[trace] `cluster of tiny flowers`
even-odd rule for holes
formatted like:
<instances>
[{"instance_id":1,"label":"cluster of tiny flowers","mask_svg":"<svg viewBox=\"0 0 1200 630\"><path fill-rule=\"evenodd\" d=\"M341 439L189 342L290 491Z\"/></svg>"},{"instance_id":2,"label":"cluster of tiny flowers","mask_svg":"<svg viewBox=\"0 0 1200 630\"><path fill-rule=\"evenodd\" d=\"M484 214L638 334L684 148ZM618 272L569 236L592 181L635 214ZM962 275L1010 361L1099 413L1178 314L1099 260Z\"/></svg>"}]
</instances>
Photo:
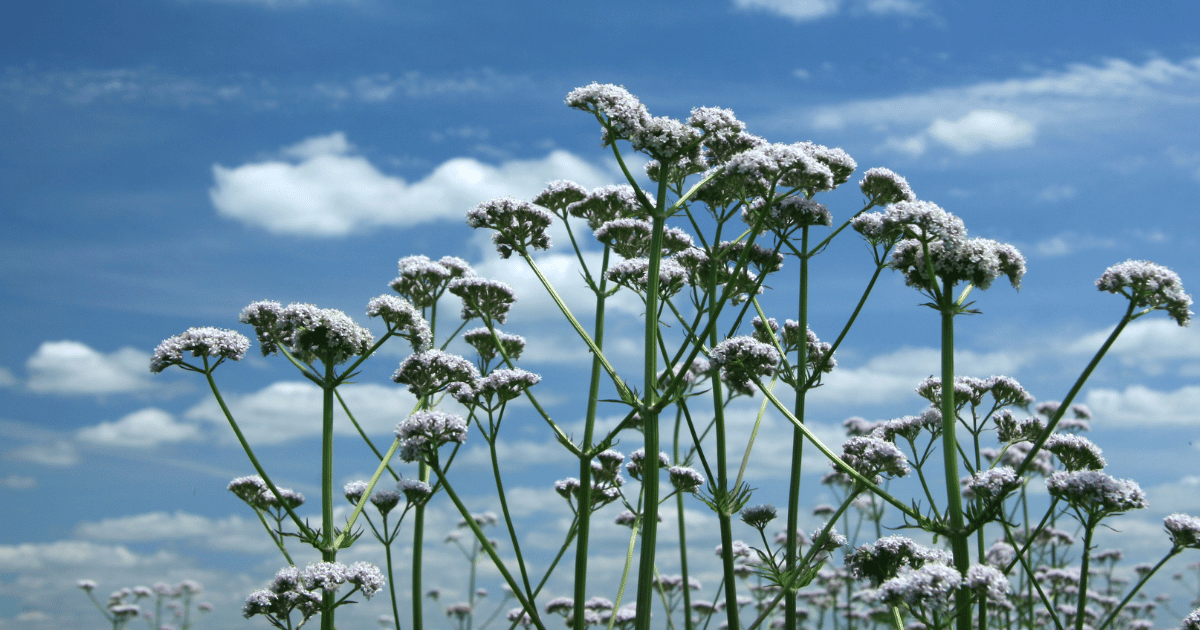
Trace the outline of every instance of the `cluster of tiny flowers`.
<instances>
[{"instance_id":1,"label":"cluster of tiny flowers","mask_svg":"<svg viewBox=\"0 0 1200 630\"><path fill-rule=\"evenodd\" d=\"M1181 630L1200 630L1200 609L1197 609L1184 618L1181 625Z\"/></svg>"},{"instance_id":2,"label":"cluster of tiny flowers","mask_svg":"<svg viewBox=\"0 0 1200 630\"><path fill-rule=\"evenodd\" d=\"M273 621L287 619L293 610L298 610L306 620L319 611L322 603L321 591L336 592L342 584L351 584L368 599L383 588L385 582L382 572L374 565L364 562L357 562L348 566L341 563L322 562L308 565L304 572L295 567L286 567L278 572L270 587L254 592L247 598L243 607L243 615L247 618L260 614L268 616Z\"/></svg>"},{"instance_id":3,"label":"cluster of tiny flowers","mask_svg":"<svg viewBox=\"0 0 1200 630\"><path fill-rule=\"evenodd\" d=\"M427 308L434 305L449 281L456 278L474 276L474 272L467 262L460 258L447 256L435 262L422 255L404 257L399 260L399 276L390 283L391 288L406 298L419 308Z\"/></svg>"},{"instance_id":4,"label":"cluster of tiny flowers","mask_svg":"<svg viewBox=\"0 0 1200 630\"><path fill-rule=\"evenodd\" d=\"M569 107L602 116L605 127L603 141L606 146L620 139L629 140L635 150L644 151L656 157L674 159L681 152L689 148L698 153L698 141L702 134L700 129L689 127L678 121L663 117L652 117L641 102L622 86L594 83L573 90L566 96L566 103Z\"/></svg>"},{"instance_id":5,"label":"cluster of tiny flowers","mask_svg":"<svg viewBox=\"0 0 1200 630\"><path fill-rule=\"evenodd\" d=\"M1182 327L1190 324L1192 299L1183 289L1180 277L1168 268L1146 261L1130 260L1108 268L1095 283L1099 290L1127 296L1137 307L1164 310Z\"/></svg>"},{"instance_id":6,"label":"cluster of tiny flowers","mask_svg":"<svg viewBox=\"0 0 1200 630\"><path fill-rule=\"evenodd\" d=\"M594 475L597 479L608 482L614 482L619 477L621 468L625 458L624 455L611 449L607 449L597 455L591 466Z\"/></svg>"},{"instance_id":7,"label":"cluster of tiny flowers","mask_svg":"<svg viewBox=\"0 0 1200 630\"><path fill-rule=\"evenodd\" d=\"M1165 527L1169 534L1175 547L1200 549L1200 518L1180 513L1176 513L1165 517L1164 522Z\"/></svg>"},{"instance_id":8,"label":"cluster of tiny flowers","mask_svg":"<svg viewBox=\"0 0 1200 630\"><path fill-rule=\"evenodd\" d=\"M217 364L226 359L239 360L244 357L250 342L246 337L234 331L209 327L193 327L160 343L154 352L150 364L150 371L157 374L172 365L182 365L184 353L190 352L192 357L217 357Z\"/></svg>"},{"instance_id":9,"label":"cluster of tiny flowers","mask_svg":"<svg viewBox=\"0 0 1200 630\"><path fill-rule=\"evenodd\" d=\"M251 304L243 309L238 321L254 325L264 356L278 351L278 344L284 345L290 353L298 359L307 363L318 359L334 364L343 362L351 356L360 355L368 351L374 342L374 338L368 330L358 325L343 312L335 309L320 309L311 304L294 303L282 308L277 302L260 301Z\"/></svg>"},{"instance_id":10,"label":"cluster of tiny flowers","mask_svg":"<svg viewBox=\"0 0 1200 630\"><path fill-rule=\"evenodd\" d=\"M603 225L611 221L624 218L644 218L648 216L638 199L635 189L628 185L610 185L598 188L585 195L585 197L568 205L566 211L572 216L585 219L592 230L598 230Z\"/></svg>"},{"instance_id":11,"label":"cluster of tiny flowers","mask_svg":"<svg viewBox=\"0 0 1200 630\"><path fill-rule=\"evenodd\" d=\"M448 292L461 298L463 305L461 317L465 320L476 318L495 321L502 324L506 322L507 314L516 298L513 288L504 282L475 278L461 278L452 281L448 286Z\"/></svg>"},{"instance_id":12,"label":"cluster of tiny flowers","mask_svg":"<svg viewBox=\"0 0 1200 630\"><path fill-rule=\"evenodd\" d=\"M654 578L654 584L662 589L664 592L669 593L680 591L684 588L685 582L682 575L662 575ZM687 587L691 590L700 590L703 584L697 579L693 577L689 577L686 582Z\"/></svg>"},{"instance_id":13,"label":"cluster of tiny flowers","mask_svg":"<svg viewBox=\"0 0 1200 630\"><path fill-rule=\"evenodd\" d=\"M703 486L705 482L704 476L693 468L682 466L671 466L669 469L669 476L671 484L679 491L693 493Z\"/></svg>"},{"instance_id":14,"label":"cluster of tiny flowers","mask_svg":"<svg viewBox=\"0 0 1200 630\"><path fill-rule=\"evenodd\" d=\"M759 197L746 205L741 214L742 220L748 225L761 227L760 233L771 231L784 236L797 229L808 226L832 226L832 217L829 211L823 204L801 196L789 196L778 200L768 205L765 198Z\"/></svg>"},{"instance_id":15,"label":"cluster of tiny flowers","mask_svg":"<svg viewBox=\"0 0 1200 630\"><path fill-rule=\"evenodd\" d=\"M940 410L935 407L930 407L920 415L910 415L885 421L878 425L870 428L865 434L891 442L898 436L914 441L922 430L927 430L936 435L941 429L941 417Z\"/></svg>"},{"instance_id":16,"label":"cluster of tiny flowers","mask_svg":"<svg viewBox=\"0 0 1200 630\"><path fill-rule=\"evenodd\" d=\"M831 526L828 523L814 530L810 537L812 544L816 549L816 553L820 553L831 552L848 544L848 539L837 532L836 528ZM828 532L825 531L828 525Z\"/></svg>"},{"instance_id":17,"label":"cluster of tiny flowers","mask_svg":"<svg viewBox=\"0 0 1200 630\"><path fill-rule=\"evenodd\" d=\"M1055 454L1068 471L1091 470L1102 470L1107 464L1100 448L1085 437L1069 434L1056 433L1050 436L1044 444L1044 449Z\"/></svg>"},{"instance_id":18,"label":"cluster of tiny flowers","mask_svg":"<svg viewBox=\"0 0 1200 630\"><path fill-rule=\"evenodd\" d=\"M1008 593L1010 586L1008 579L1000 570L988 565L975 564L970 566L963 581L965 586L975 592L986 597L988 602L1002 606L1008 604Z\"/></svg>"},{"instance_id":19,"label":"cluster of tiny flowers","mask_svg":"<svg viewBox=\"0 0 1200 630\"><path fill-rule=\"evenodd\" d=\"M436 349L408 356L391 377L394 382L407 385L410 392L419 397L427 396L442 390L452 383L459 382L472 383L479 378L479 371L468 359Z\"/></svg>"},{"instance_id":20,"label":"cluster of tiny flowers","mask_svg":"<svg viewBox=\"0 0 1200 630\"><path fill-rule=\"evenodd\" d=\"M889 605L898 605L903 604L933 608L941 608L948 605L956 589L962 584L963 576L955 568L939 563L929 563L919 568L884 582L876 592L877 599Z\"/></svg>"},{"instance_id":21,"label":"cluster of tiny flowers","mask_svg":"<svg viewBox=\"0 0 1200 630\"><path fill-rule=\"evenodd\" d=\"M411 302L395 296L383 295L369 301L367 311L368 317L380 317L391 328L401 331L401 335L409 340L415 352L419 352L429 349L432 345L432 332L428 323L417 308Z\"/></svg>"},{"instance_id":22,"label":"cluster of tiny flowers","mask_svg":"<svg viewBox=\"0 0 1200 630\"><path fill-rule=\"evenodd\" d=\"M897 477L905 476L910 472L905 454L892 443L884 440L868 436L851 437L843 445L842 460L856 471L868 479L873 479L877 475L882 473Z\"/></svg>"},{"instance_id":23,"label":"cluster of tiny flowers","mask_svg":"<svg viewBox=\"0 0 1200 630\"><path fill-rule=\"evenodd\" d=\"M397 485L398 490L405 495L407 501L413 505L420 505L425 503L432 494L432 489L428 483L416 479L404 478L399 481Z\"/></svg>"},{"instance_id":24,"label":"cluster of tiny flowers","mask_svg":"<svg viewBox=\"0 0 1200 630\"><path fill-rule=\"evenodd\" d=\"M773 346L760 342L749 336L731 337L717 344L710 353L711 365L719 368L722 379L733 388L744 391L755 378L771 376L777 367L780 360L779 354Z\"/></svg>"},{"instance_id":25,"label":"cluster of tiny flowers","mask_svg":"<svg viewBox=\"0 0 1200 630\"><path fill-rule=\"evenodd\" d=\"M775 506L770 504L763 504L746 508L741 511L741 517L744 522L752 527L761 530L771 521L777 517L777 510Z\"/></svg>"},{"instance_id":26,"label":"cluster of tiny flowers","mask_svg":"<svg viewBox=\"0 0 1200 630\"><path fill-rule=\"evenodd\" d=\"M549 183L546 188L532 199L533 204L547 208L561 218L566 218L566 210L571 204L582 200L587 197L588 193L587 189L573 181L565 180L556 180Z\"/></svg>"},{"instance_id":27,"label":"cluster of tiny flowers","mask_svg":"<svg viewBox=\"0 0 1200 630\"><path fill-rule=\"evenodd\" d=\"M275 509L282 509L286 506L294 509L306 502L303 494L287 488L278 488L280 495L278 496L273 493L261 477L256 475L234 478L226 488L256 510Z\"/></svg>"},{"instance_id":28,"label":"cluster of tiny flowers","mask_svg":"<svg viewBox=\"0 0 1200 630\"><path fill-rule=\"evenodd\" d=\"M869 544L863 545L845 555L845 564L850 576L859 579L867 579L876 587L884 582L897 576L902 567L917 569L928 563L948 564L952 559L947 552L928 548L918 544L904 536L887 536Z\"/></svg>"},{"instance_id":29,"label":"cluster of tiny flowers","mask_svg":"<svg viewBox=\"0 0 1200 630\"><path fill-rule=\"evenodd\" d=\"M627 259L649 256L652 239L652 224L645 220L634 218L618 218L606 222L593 232L598 241L610 247L618 254ZM694 241L683 231L677 228L668 227L663 232L662 254L670 255L694 246Z\"/></svg>"},{"instance_id":30,"label":"cluster of tiny flowers","mask_svg":"<svg viewBox=\"0 0 1200 630\"><path fill-rule=\"evenodd\" d=\"M461 444L466 441L468 426L465 420L460 416L440 411L418 411L399 423L394 433L401 442L399 449L400 458L410 462L435 455L438 447L448 442Z\"/></svg>"},{"instance_id":31,"label":"cluster of tiny flowers","mask_svg":"<svg viewBox=\"0 0 1200 630\"><path fill-rule=\"evenodd\" d=\"M1004 466L978 472L966 480L963 496L991 499L1003 497L1021 486L1021 479L1017 477L1014 468Z\"/></svg>"},{"instance_id":32,"label":"cluster of tiny flowers","mask_svg":"<svg viewBox=\"0 0 1200 630\"><path fill-rule=\"evenodd\" d=\"M527 389L537 384L542 379L539 375L517 368L515 369L499 369L475 381L473 385L465 383L456 383L451 386L451 393L458 402L468 405L478 404L488 408L495 408L501 404L518 397Z\"/></svg>"},{"instance_id":33,"label":"cluster of tiny flowers","mask_svg":"<svg viewBox=\"0 0 1200 630\"><path fill-rule=\"evenodd\" d=\"M756 244L748 245L746 241L722 241L714 252L714 256L727 264L737 266L742 258L745 257L745 268L753 267L761 273L769 273L778 271L782 268L784 260L783 254L768 248Z\"/></svg>"},{"instance_id":34,"label":"cluster of tiny flowers","mask_svg":"<svg viewBox=\"0 0 1200 630\"><path fill-rule=\"evenodd\" d=\"M954 383L955 405L959 409L967 403L977 406L981 404L985 395L991 393L998 406L1026 405L1034 400L1014 378L1000 375L983 379L964 376L955 376ZM941 406L942 383L940 377L930 377L923 380L916 389L917 393L937 407Z\"/></svg>"},{"instance_id":35,"label":"cluster of tiny flowers","mask_svg":"<svg viewBox=\"0 0 1200 630\"><path fill-rule=\"evenodd\" d=\"M994 415L993 420L997 427L999 441L1003 443L1011 443L1027 441L1036 441L1046 431L1046 424L1043 419L1035 416L1019 420L1008 410L1003 410Z\"/></svg>"},{"instance_id":36,"label":"cluster of tiny flowers","mask_svg":"<svg viewBox=\"0 0 1200 630\"><path fill-rule=\"evenodd\" d=\"M832 169L812 154L812 145L775 143L761 145L733 156L724 164L721 178L728 181L724 184L740 187L754 196L766 197L771 195L775 185L788 188L799 188L813 192L831 190L836 184Z\"/></svg>"},{"instance_id":37,"label":"cluster of tiny flowers","mask_svg":"<svg viewBox=\"0 0 1200 630\"><path fill-rule=\"evenodd\" d=\"M498 355L500 348L508 359L513 360L519 359L527 343L523 336L496 331L500 342L500 347L498 348L490 330L481 326L463 333L462 338L477 351L485 364L489 363Z\"/></svg>"},{"instance_id":38,"label":"cluster of tiny flowers","mask_svg":"<svg viewBox=\"0 0 1200 630\"><path fill-rule=\"evenodd\" d=\"M928 249L934 274L953 285L965 281L982 290L989 289L994 280L1003 275L1007 277L1013 287L1019 289L1021 280L1026 270L1024 257L1015 247L988 239L977 238L958 241L938 241L925 244L915 239L906 239L897 243L888 264L892 268L902 272L908 286L931 292L933 287L927 273L924 249Z\"/></svg>"},{"instance_id":39,"label":"cluster of tiny flowers","mask_svg":"<svg viewBox=\"0 0 1200 630\"><path fill-rule=\"evenodd\" d=\"M625 464L626 469L630 476L637 480L641 480L643 473L645 454L644 449L640 448L629 454L629 462ZM670 467L670 458L666 453L660 452L658 460L660 469Z\"/></svg>"},{"instance_id":40,"label":"cluster of tiny flowers","mask_svg":"<svg viewBox=\"0 0 1200 630\"><path fill-rule=\"evenodd\" d=\"M905 178L886 168L877 167L866 170L859 185L864 195L877 205L883 205L906 201L911 202L917 199Z\"/></svg>"},{"instance_id":41,"label":"cluster of tiny flowers","mask_svg":"<svg viewBox=\"0 0 1200 630\"><path fill-rule=\"evenodd\" d=\"M467 225L473 228L489 228L495 230L493 241L502 258L509 258L514 251L525 256L529 247L545 250L550 247L550 240L547 230L553 221L553 215L531 203L508 197L504 197L482 203L467 213Z\"/></svg>"},{"instance_id":42,"label":"cluster of tiny flowers","mask_svg":"<svg viewBox=\"0 0 1200 630\"><path fill-rule=\"evenodd\" d=\"M613 265L608 271L606 276L610 281L644 295L648 291L649 280L650 260L646 258L634 258ZM687 283L689 275L686 269L675 260L671 258L662 258L659 264L659 297L665 299L678 293Z\"/></svg>"},{"instance_id":43,"label":"cluster of tiny flowers","mask_svg":"<svg viewBox=\"0 0 1200 630\"><path fill-rule=\"evenodd\" d=\"M1098 471L1085 470L1073 472L1059 471L1052 474L1046 479L1046 485L1050 495L1064 500L1073 507L1093 515L1105 515L1126 512L1130 510L1144 508L1148 506L1145 494L1135 482L1128 480L1120 480Z\"/></svg>"},{"instance_id":44,"label":"cluster of tiny flowers","mask_svg":"<svg viewBox=\"0 0 1200 630\"><path fill-rule=\"evenodd\" d=\"M928 243L939 241L959 242L965 239L966 229L961 219L931 202L914 200L897 202L891 205L882 213L863 213L851 220L852 227L872 243L895 242L907 236Z\"/></svg>"}]
</instances>

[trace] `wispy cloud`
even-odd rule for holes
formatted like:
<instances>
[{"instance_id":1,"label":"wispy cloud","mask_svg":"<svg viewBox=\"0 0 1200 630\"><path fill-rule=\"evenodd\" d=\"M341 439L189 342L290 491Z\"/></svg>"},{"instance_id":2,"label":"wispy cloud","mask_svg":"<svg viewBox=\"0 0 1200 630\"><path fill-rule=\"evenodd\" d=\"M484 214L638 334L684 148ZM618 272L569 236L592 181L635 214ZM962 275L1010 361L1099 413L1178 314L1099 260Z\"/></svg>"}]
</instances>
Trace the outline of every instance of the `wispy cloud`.
<instances>
[{"instance_id":1,"label":"wispy cloud","mask_svg":"<svg viewBox=\"0 0 1200 630\"><path fill-rule=\"evenodd\" d=\"M102 422L96 425L80 429L75 435L79 442L97 446L148 449L164 444L198 440L201 436L198 426L177 422L172 414L158 408L147 408L126 415L114 422Z\"/></svg>"},{"instance_id":2,"label":"wispy cloud","mask_svg":"<svg viewBox=\"0 0 1200 630\"><path fill-rule=\"evenodd\" d=\"M820 129L860 128L881 136L880 148L919 156L934 142L960 153L1029 145L1042 135L1039 130L1072 130L1101 121L1133 118L1153 108L1193 108L1200 100L1200 56L1175 62L1157 57L1141 64L1114 58L1098 64L1073 64L1063 70L1047 71L1035 77L990 81L885 98L852 101L813 108L784 111L767 123L775 127L794 127L799 119Z\"/></svg>"},{"instance_id":3,"label":"wispy cloud","mask_svg":"<svg viewBox=\"0 0 1200 630\"><path fill-rule=\"evenodd\" d=\"M805 22L829 18L842 14L883 16L888 15L913 16L921 15L926 11L924 2L911 0L734 0L734 6L740 9L762 11L775 14L799 22Z\"/></svg>"},{"instance_id":4,"label":"wispy cloud","mask_svg":"<svg viewBox=\"0 0 1200 630\"><path fill-rule=\"evenodd\" d=\"M188 108L235 105L264 109L313 104L336 107L351 104L378 104L404 99L428 99L471 96L492 96L532 89L533 83L526 75L508 75L485 68L444 76L429 76L416 70L397 75L376 73L352 77L330 77L308 82L278 80L246 73L217 76L185 76L148 66L136 68L84 69L69 71L42 71L35 68L8 67L0 83L0 101L22 108L34 107L45 101L56 101L78 106L110 104L139 104L160 107ZM281 6L292 4L281 0L213 0Z\"/></svg>"}]
</instances>

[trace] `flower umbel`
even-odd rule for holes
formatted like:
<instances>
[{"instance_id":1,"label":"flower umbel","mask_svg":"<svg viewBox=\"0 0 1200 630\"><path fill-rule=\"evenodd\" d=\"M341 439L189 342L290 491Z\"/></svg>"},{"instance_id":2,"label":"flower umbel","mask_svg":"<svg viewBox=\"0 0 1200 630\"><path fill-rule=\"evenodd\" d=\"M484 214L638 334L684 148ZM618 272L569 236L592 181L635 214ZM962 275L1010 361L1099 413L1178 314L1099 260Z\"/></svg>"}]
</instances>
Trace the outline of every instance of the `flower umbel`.
<instances>
[{"instance_id":1,"label":"flower umbel","mask_svg":"<svg viewBox=\"0 0 1200 630\"><path fill-rule=\"evenodd\" d=\"M1189 326L1192 313L1189 309L1192 303L1192 297L1184 292L1181 280L1176 273L1165 267L1146 261L1130 260L1108 268L1095 283L1099 290L1126 296L1138 307L1154 310L1165 310L1181 326Z\"/></svg>"},{"instance_id":2,"label":"flower umbel","mask_svg":"<svg viewBox=\"0 0 1200 630\"><path fill-rule=\"evenodd\" d=\"M184 363L184 353L190 352L193 357L211 357L217 359L208 369L213 369L226 359L239 360L244 356L249 347L249 341L245 336L230 330L207 327L190 328L186 331L161 342L155 351L150 363L150 371L155 374L172 365L179 365L188 369L198 370Z\"/></svg>"}]
</instances>

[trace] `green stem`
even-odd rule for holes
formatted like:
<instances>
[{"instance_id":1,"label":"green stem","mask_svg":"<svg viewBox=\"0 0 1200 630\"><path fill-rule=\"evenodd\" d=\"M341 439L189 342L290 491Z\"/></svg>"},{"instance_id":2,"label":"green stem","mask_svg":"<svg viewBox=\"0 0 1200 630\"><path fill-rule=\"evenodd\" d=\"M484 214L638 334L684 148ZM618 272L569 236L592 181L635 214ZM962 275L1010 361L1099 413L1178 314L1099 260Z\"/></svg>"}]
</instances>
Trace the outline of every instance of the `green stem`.
<instances>
[{"instance_id":1,"label":"green stem","mask_svg":"<svg viewBox=\"0 0 1200 630\"><path fill-rule=\"evenodd\" d=\"M809 235L809 225L802 228L798 306L798 323L800 339L797 349L795 385L796 390L793 414L799 423L804 424L807 387L807 365L808 289L809 257L808 253ZM804 439L804 433L798 428L794 428L790 474L786 539L786 565L789 570L795 570L798 552L797 532ZM796 628L798 622L796 611L797 604L795 591L790 589L785 595L785 628Z\"/></svg>"},{"instance_id":2,"label":"green stem","mask_svg":"<svg viewBox=\"0 0 1200 630\"><path fill-rule=\"evenodd\" d=\"M326 562L335 562L338 545L334 542L333 525L333 448L334 388L333 383L335 375L333 361L326 359L325 364L325 382L323 389L322 446L322 559ZM335 593L331 591L323 591L323 600L321 626L322 630L334 630L334 617ZM359 511L363 502L360 500Z\"/></svg>"},{"instance_id":3,"label":"green stem","mask_svg":"<svg viewBox=\"0 0 1200 630\"><path fill-rule=\"evenodd\" d=\"M939 303L941 318L941 404L945 482L947 494L948 537L950 541L956 569L965 577L970 565L968 541L964 526L961 489L958 464L959 456L956 437L956 411L954 391L954 317L959 307L951 301L953 284L949 279L943 279ZM970 591L963 585L955 593L957 625L958 630L971 630Z\"/></svg>"}]
</instances>

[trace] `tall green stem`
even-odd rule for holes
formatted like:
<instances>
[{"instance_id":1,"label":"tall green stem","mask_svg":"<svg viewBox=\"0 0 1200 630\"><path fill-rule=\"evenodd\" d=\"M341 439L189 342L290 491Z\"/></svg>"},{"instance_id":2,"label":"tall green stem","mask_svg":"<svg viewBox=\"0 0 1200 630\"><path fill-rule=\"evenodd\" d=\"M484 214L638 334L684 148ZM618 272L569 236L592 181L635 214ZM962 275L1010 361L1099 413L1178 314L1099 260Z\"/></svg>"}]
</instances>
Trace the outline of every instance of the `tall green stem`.
<instances>
[{"instance_id":1,"label":"tall green stem","mask_svg":"<svg viewBox=\"0 0 1200 630\"><path fill-rule=\"evenodd\" d=\"M664 228L667 187L667 161L662 160L663 168L659 184L656 207L653 216L646 296L646 311L645 318L643 424L645 457L643 461L643 492L642 545L639 563L636 606L638 612L636 624L637 630L649 630L653 590L655 552L657 529L659 485L659 443L657 378L659 290Z\"/></svg>"},{"instance_id":2,"label":"tall green stem","mask_svg":"<svg viewBox=\"0 0 1200 630\"><path fill-rule=\"evenodd\" d=\"M953 284L944 278L939 303L941 315L941 406L945 479L947 494L947 515L949 522L949 536L956 569L965 576L969 568L970 560L967 533L964 528L961 488L959 480L958 449L956 437L956 411L954 391L954 318L959 306L954 303L952 294ZM972 624L971 609L969 605L970 593L965 586L959 588L955 595L958 630L970 630Z\"/></svg>"},{"instance_id":3,"label":"tall green stem","mask_svg":"<svg viewBox=\"0 0 1200 630\"><path fill-rule=\"evenodd\" d=\"M334 408L334 362L328 358L325 362L325 384L323 389L322 450L322 556L324 562L335 562L337 550L334 544L333 523L333 430ZM326 590L323 594L323 611L321 623L322 630L334 630L334 608L336 593Z\"/></svg>"},{"instance_id":4,"label":"tall green stem","mask_svg":"<svg viewBox=\"0 0 1200 630\"><path fill-rule=\"evenodd\" d=\"M797 385L793 412L798 422L804 424L806 392L808 388L807 369L808 263L808 250L809 226L803 226L802 231L798 308L798 324L800 339L797 350L796 368L797 372L793 382ZM788 570L795 570L798 552L798 544L797 537L800 489L803 454L804 434L797 428L793 428L792 456L788 502L786 557ZM798 628L796 592L790 589L786 592L784 601L785 628Z\"/></svg>"}]
</instances>

